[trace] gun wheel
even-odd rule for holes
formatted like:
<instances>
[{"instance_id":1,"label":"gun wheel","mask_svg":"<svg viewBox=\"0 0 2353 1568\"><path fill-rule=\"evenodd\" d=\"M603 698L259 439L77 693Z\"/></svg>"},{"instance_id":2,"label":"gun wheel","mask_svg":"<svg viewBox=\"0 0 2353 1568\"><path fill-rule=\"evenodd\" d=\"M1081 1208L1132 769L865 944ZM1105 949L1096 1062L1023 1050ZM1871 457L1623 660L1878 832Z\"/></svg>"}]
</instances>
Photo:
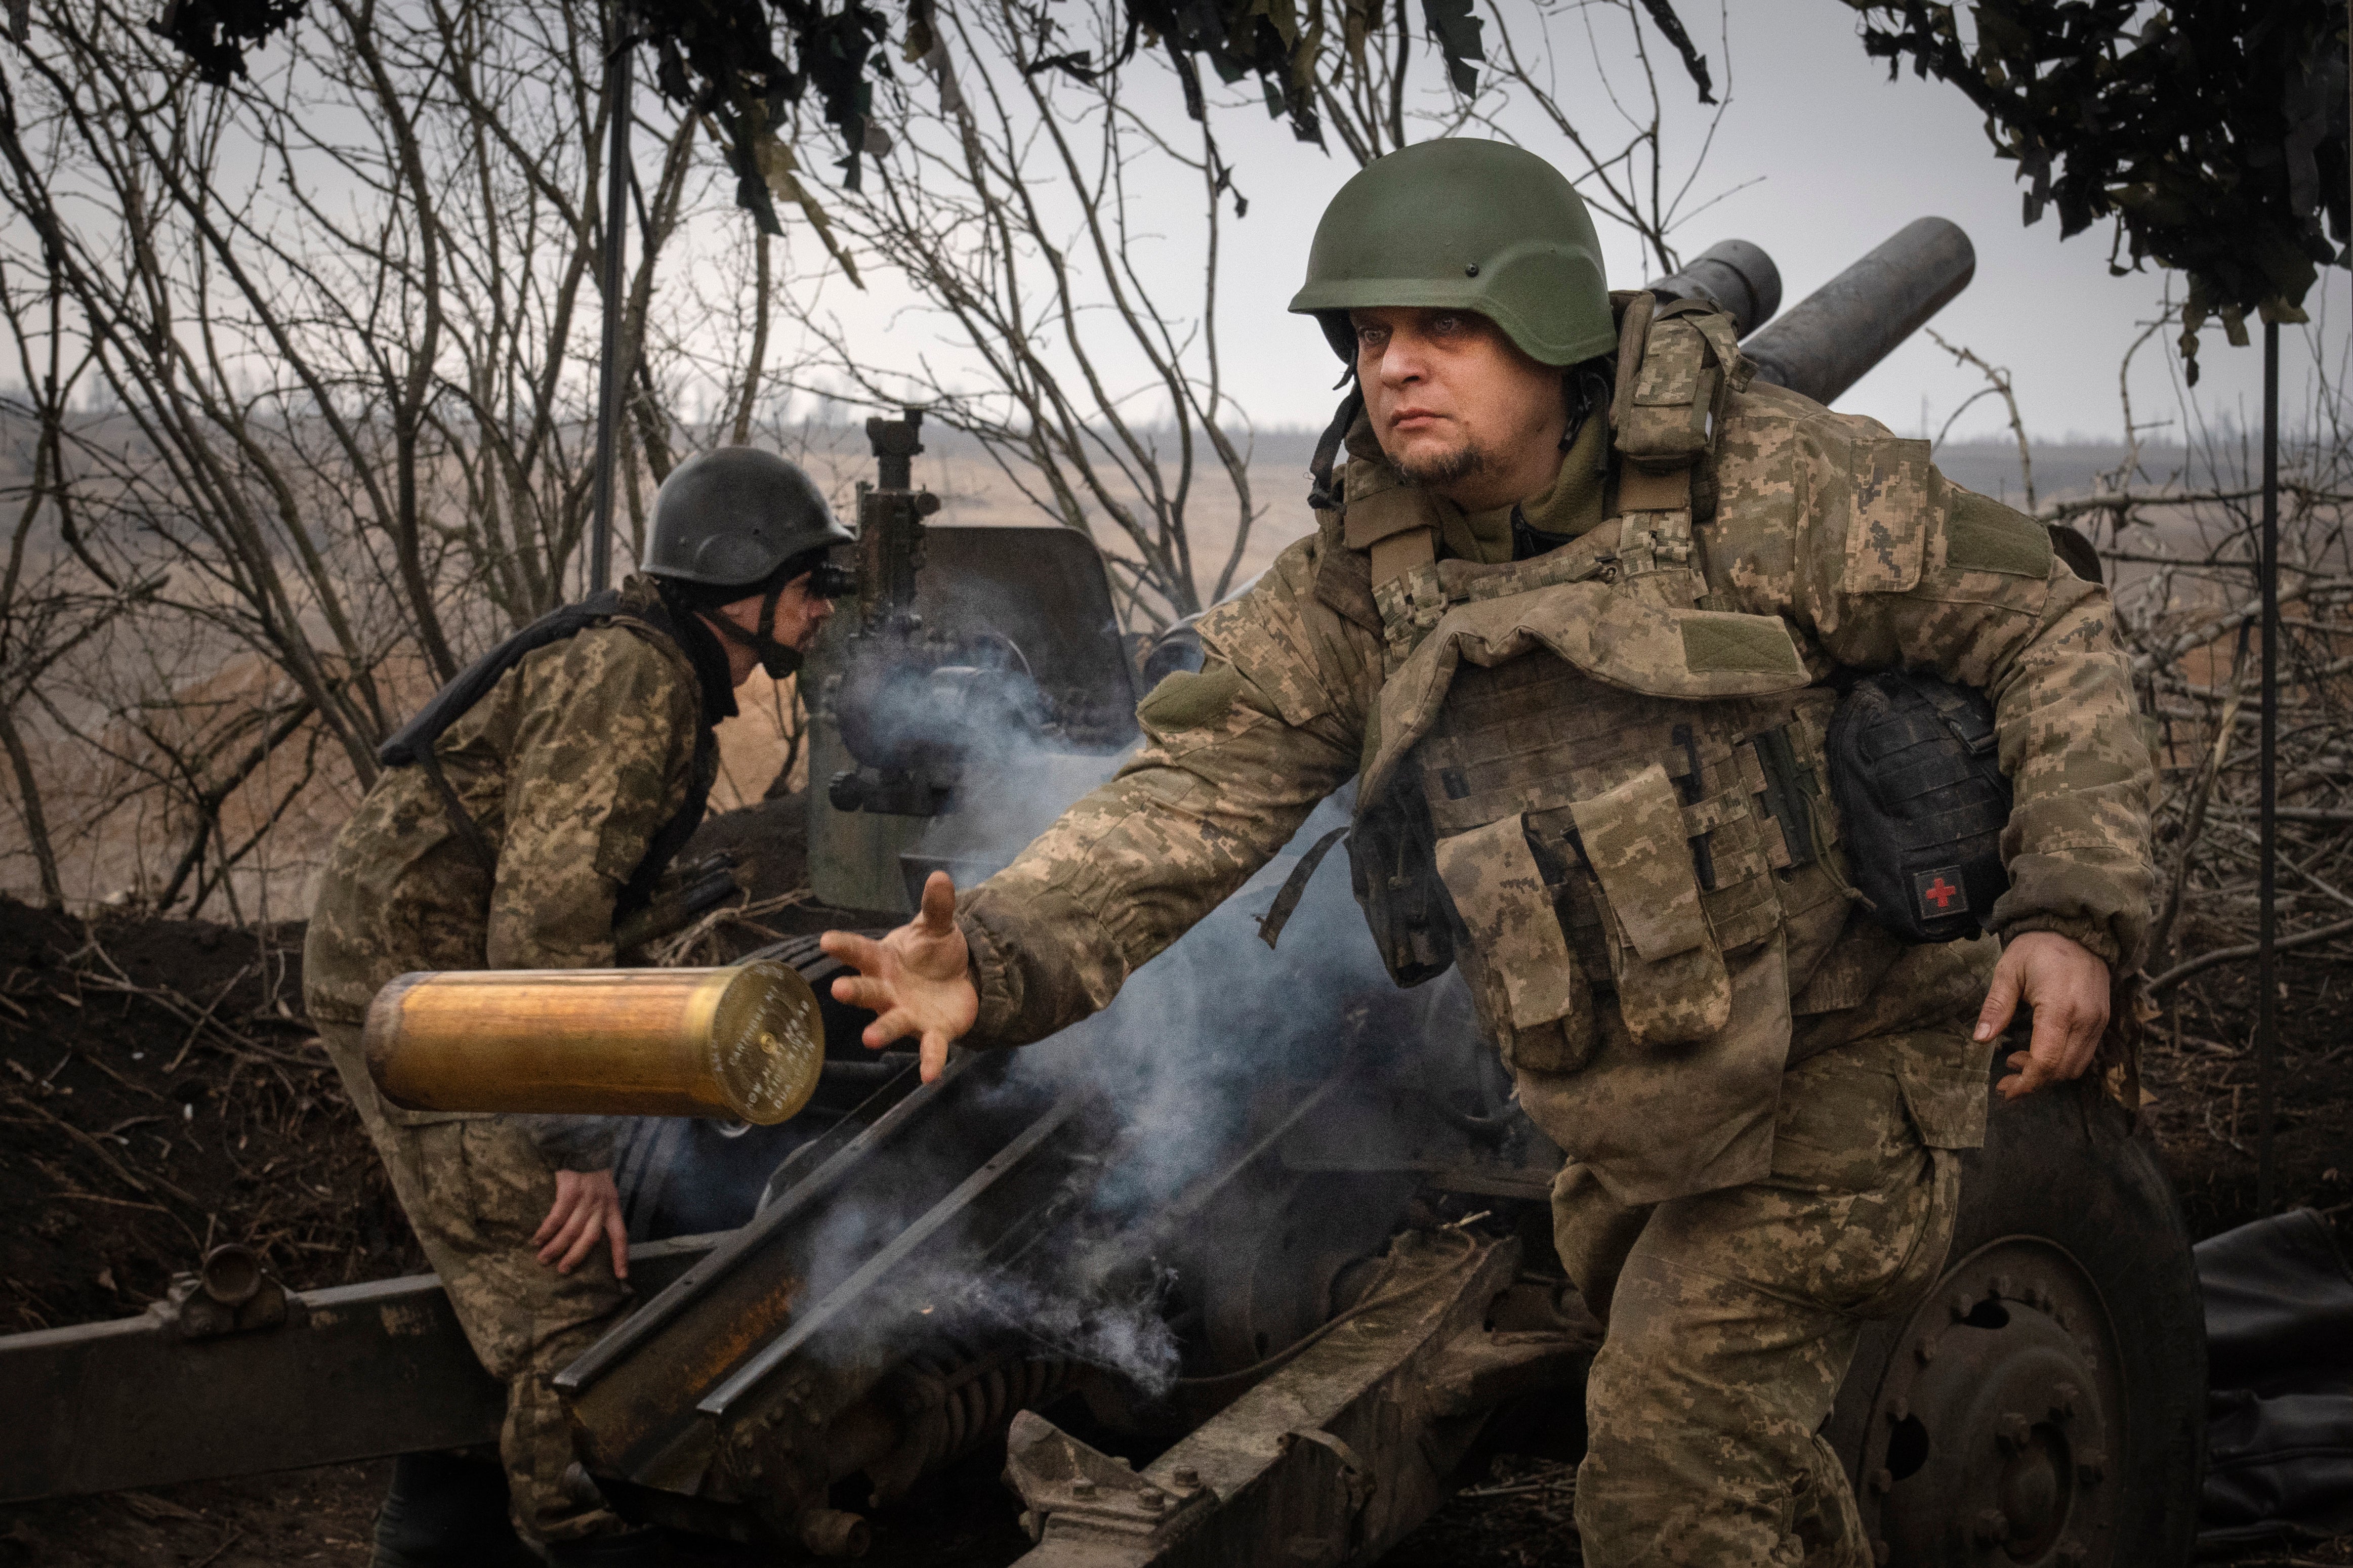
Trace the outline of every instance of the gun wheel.
<instances>
[{"instance_id":1,"label":"gun wheel","mask_svg":"<svg viewBox=\"0 0 2353 1568\"><path fill-rule=\"evenodd\" d=\"M2168 1568L2191 1560L2205 1421L2204 1321L2186 1232L2167 1179L2113 1100L2085 1084L1991 1107L1987 1147L1964 1154L1961 1211L1947 1271L1908 1318L1868 1327L1825 1435L1846 1460L1876 1561L1886 1564Z\"/></svg>"},{"instance_id":2,"label":"gun wheel","mask_svg":"<svg viewBox=\"0 0 2353 1568\"><path fill-rule=\"evenodd\" d=\"M1985 1562L2085 1568L2112 1562L2126 1491L2110 1475L2115 1434L2125 1426L2126 1397L2113 1320L2096 1285L2076 1259L2042 1237L2010 1237L1980 1247L1947 1273L1935 1294L1905 1323L1875 1399L1862 1461L1863 1485L1858 1494L1866 1528L1888 1562Z\"/></svg>"}]
</instances>

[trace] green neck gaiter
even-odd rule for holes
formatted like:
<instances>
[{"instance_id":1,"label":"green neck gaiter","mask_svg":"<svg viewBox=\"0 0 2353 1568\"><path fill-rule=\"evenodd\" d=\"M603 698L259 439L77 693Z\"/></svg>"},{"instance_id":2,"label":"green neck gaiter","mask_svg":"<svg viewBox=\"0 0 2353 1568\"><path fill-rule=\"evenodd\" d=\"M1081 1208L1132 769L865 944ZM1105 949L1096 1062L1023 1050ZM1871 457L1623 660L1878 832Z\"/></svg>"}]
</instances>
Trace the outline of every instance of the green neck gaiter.
<instances>
[{"instance_id":1,"label":"green neck gaiter","mask_svg":"<svg viewBox=\"0 0 2353 1568\"><path fill-rule=\"evenodd\" d=\"M1564 541L1586 532L1604 521L1608 419L1599 413L1586 419L1567 452L1550 486L1518 504L1470 512L1441 498L1431 498L1441 521L1440 555L1487 563L1507 563L1514 558L1513 515L1516 509L1531 529Z\"/></svg>"}]
</instances>

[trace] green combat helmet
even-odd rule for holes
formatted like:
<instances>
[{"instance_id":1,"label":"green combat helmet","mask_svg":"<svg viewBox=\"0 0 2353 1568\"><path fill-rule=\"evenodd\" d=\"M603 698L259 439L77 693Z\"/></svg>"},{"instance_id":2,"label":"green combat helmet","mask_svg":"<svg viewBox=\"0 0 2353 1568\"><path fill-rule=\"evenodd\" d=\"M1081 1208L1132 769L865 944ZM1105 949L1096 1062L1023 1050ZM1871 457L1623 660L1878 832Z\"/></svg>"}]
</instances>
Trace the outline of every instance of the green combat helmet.
<instances>
[{"instance_id":1,"label":"green combat helmet","mask_svg":"<svg viewBox=\"0 0 2353 1568\"><path fill-rule=\"evenodd\" d=\"M1611 352L1617 340L1597 237L1585 205L1567 179L1541 157L1515 146L1484 140L1451 138L1415 144L1368 164L1342 187L1324 212L1313 239L1305 284L1290 303L1291 312L1315 314L1337 353L1353 363L1356 350L1345 311L1357 307L1451 307L1488 317L1526 354L1542 363L1566 366Z\"/></svg>"}]
</instances>

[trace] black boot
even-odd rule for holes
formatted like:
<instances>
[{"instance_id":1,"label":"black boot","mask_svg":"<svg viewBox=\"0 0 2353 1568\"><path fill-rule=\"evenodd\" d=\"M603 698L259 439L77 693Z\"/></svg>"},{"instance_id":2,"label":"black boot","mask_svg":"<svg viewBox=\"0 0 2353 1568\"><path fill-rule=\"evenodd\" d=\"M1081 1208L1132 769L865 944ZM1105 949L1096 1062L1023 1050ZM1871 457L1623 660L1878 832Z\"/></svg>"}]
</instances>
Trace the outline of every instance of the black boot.
<instances>
[{"instance_id":1,"label":"black boot","mask_svg":"<svg viewBox=\"0 0 2353 1568\"><path fill-rule=\"evenodd\" d=\"M653 1568L663 1560L659 1549L664 1532L658 1529L639 1529L616 1533L549 1542L547 1548L549 1568Z\"/></svg>"},{"instance_id":2,"label":"black boot","mask_svg":"<svg viewBox=\"0 0 2353 1568\"><path fill-rule=\"evenodd\" d=\"M509 1487L502 1468L494 1461L452 1453L417 1453L396 1458L392 1482L376 1520L372 1568L523 1568L537 1562L517 1535L511 1520Z\"/></svg>"}]
</instances>

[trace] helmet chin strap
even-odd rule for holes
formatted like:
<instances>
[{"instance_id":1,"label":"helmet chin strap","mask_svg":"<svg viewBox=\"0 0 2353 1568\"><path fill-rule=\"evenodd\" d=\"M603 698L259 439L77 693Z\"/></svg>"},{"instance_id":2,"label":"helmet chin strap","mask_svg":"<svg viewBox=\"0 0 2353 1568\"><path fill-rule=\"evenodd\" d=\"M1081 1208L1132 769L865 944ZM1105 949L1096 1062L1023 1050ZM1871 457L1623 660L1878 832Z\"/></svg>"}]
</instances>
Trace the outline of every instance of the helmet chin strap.
<instances>
[{"instance_id":1,"label":"helmet chin strap","mask_svg":"<svg viewBox=\"0 0 2353 1568\"><path fill-rule=\"evenodd\" d=\"M757 632L748 632L715 608L703 617L727 638L752 651L764 670L775 680L780 680L796 672L800 665L800 654L795 649L776 640L773 634L780 598L786 585L779 584L764 595Z\"/></svg>"},{"instance_id":2,"label":"helmet chin strap","mask_svg":"<svg viewBox=\"0 0 2353 1568\"><path fill-rule=\"evenodd\" d=\"M1609 379L1597 366L1597 362L1588 361L1570 367L1564 373L1564 391L1568 415L1567 426L1559 442L1559 449L1566 452L1573 446L1587 422L1596 412L1607 410L1613 390Z\"/></svg>"}]
</instances>

